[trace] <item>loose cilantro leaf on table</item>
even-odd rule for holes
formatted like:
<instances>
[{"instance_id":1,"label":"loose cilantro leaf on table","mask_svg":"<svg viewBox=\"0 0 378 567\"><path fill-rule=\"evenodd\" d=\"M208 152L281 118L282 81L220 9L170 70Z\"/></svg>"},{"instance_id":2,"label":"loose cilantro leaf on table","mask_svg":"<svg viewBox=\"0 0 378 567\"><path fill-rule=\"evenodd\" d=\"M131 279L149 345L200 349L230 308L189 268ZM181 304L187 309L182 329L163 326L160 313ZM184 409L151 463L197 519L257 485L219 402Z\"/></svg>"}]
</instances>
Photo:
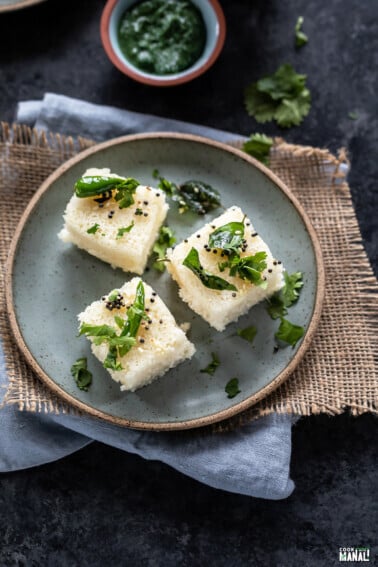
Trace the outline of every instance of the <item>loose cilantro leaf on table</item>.
<instances>
[{"instance_id":1,"label":"loose cilantro leaf on table","mask_svg":"<svg viewBox=\"0 0 378 567\"><path fill-rule=\"evenodd\" d=\"M211 375L213 375L220 364L219 356L215 353L211 353L212 357L212 361L208 364L208 366L203 369L200 370L201 373L207 373Z\"/></svg>"},{"instance_id":2,"label":"loose cilantro leaf on table","mask_svg":"<svg viewBox=\"0 0 378 567\"><path fill-rule=\"evenodd\" d=\"M301 47L307 43L308 41L308 36L302 31L302 27L304 20L303 16L299 16L296 23L295 28L295 44L297 48Z\"/></svg>"},{"instance_id":3,"label":"loose cilantro leaf on table","mask_svg":"<svg viewBox=\"0 0 378 567\"><path fill-rule=\"evenodd\" d=\"M239 382L237 377L233 378L227 383L225 387L225 391L228 395L228 398L232 398L234 397L242 391L239 388Z\"/></svg>"},{"instance_id":4,"label":"loose cilantro leaf on table","mask_svg":"<svg viewBox=\"0 0 378 567\"><path fill-rule=\"evenodd\" d=\"M255 337L257 333L257 329L255 326L251 326L246 328L237 330L237 335L247 341L251 343L253 343Z\"/></svg>"},{"instance_id":5,"label":"loose cilantro leaf on table","mask_svg":"<svg viewBox=\"0 0 378 567\"><path fill-rule=\"evenodd\" d=\"M129 226L125 227L119 228L117 234L116 239L118 239L122 238L124 234L130 232L134 225L134 221L132 221L132 222Z\"/></svg>"},{"instance_id":6,"label":"loose cilantro leaf on table","mask_svg":"<svg viewBox=\"0 0 378 567\"><path fill-rule=\"evenodd\" d=\"M272 297L267 300L267 310L272 319L277 319L287 315L287 308L294 304L299 298L300 292L303 286L303 274L300 272L296 272L290 275L285 270L284 275L284 285L282 289L274 294Z\"/></svg>"},{"instance_id":7,"label":"loose cilantro leaf on table","mask_svg":"<svg viewBox=\"0 0 378 567\"><path fill-rule=\"evenodd\" d=\"M157 261L160 259L164 259L167 249L171 247L176 241L173 231L167 226L162 226L160 229L158 238L155 243L153 247L153 251L157 256L157 260L153 264L153 268L159 271L163 272L165 269L165 265L163 261Z\"/></svg>"},{"instance_id":8,"label":"loose cilantro leaf on table","mask_svg":"<svg viewBox=\"0 0 378 567\"><path fill-rule=\"evenodd\" d=\"M247 153L261 162L266 165L269 165L269 156L270 150L273 144L273 139L263 134L256 133L256 134L251 135L249 139L243 144L242 149Z\"/></svg>"},{"instance_id":9,"label":"loose cilantro leaf on table","mask_svg":"<svg viewBox=\"0 0 378 567\"><path fill-rule=\"evenodd\" d=\"M83 357L78 359L71 367L71 373L79 389L87 392L92 382L92 374L87 368L87 358Z\"/></svg>"},{"instance_id":10,"label":"loose cilantro leaf on table","mask_svg":"<svg viewBox=\"0 0 378 567\"><path fill-rule=\"evenodd\" d=\"M294 348L297 343L302 337L304 334L304 327L293 324L287 320L282 317L280 325L277 332L275 334L275 338L279 341L286 343L290 345Z\"/></svg>"},{"instance_id":11,"label":"loose cilantro leaf on table","mask_svg":"<svg viewBox=\"0 0 378 567\"><path fill-rule=\"evenodd\" d=\"M99 345L106 342L110 348L104 362L104 367L116 370L122 370L121 364L117 361L117 357L124 357L136 343L136 338L142 319L148 319L144 309L145 296L143 283L140 281L137 286L135 299L133 304L128 308L127 317L124 321L119 315L115 317L116 326L122 331L117 335L117 329L109 325L91 325L84 322L81 326L79 331L79 335L85 335L91 337L95 345Z\"/></svg>"},{"instance_id":12,"label":"loose cilantro leaf on table","mask_svg":"<svg viewBox=\"0 0 378 567\"><path fill-rule=\"evenodd\" d=\"M245 104L248 114L255 117L256 121L263 123L274 119L281 127L288 127L300 124L310 109L311 97L309 89L306 86L306 75L301 74L297 74L290 64L285 64L280 66L276 72L270 76L267 76L248 86L245 90L244 96Z\"/></svg>"},{"instance_id":13,"label":"loose cilantro leaf on table","mask_svg":"<svg viewBox=\"0 0 378 567\"><path fill-rule=\"evenodd\" d=\"M90 227L87 231L88 234L95 234L98 230L100 226L98 223L95 223L94 225Z\"/></svg>"},{"instance_id":14,"label":"loose cilantro leaf on table","mask_svg":"<svg viewBox=\"0 0 378 567\"><path fill-rule=\"evenodd\" d=\"M183 265L192 271L200 280L204 286L211 289L220 290L226 290L237 291L237 289L234 285L229 283L228 281L213 274L212 274L204 269L200 262L198 251L192 247L190 251L184 260Z\"/></svg>"}]
</instances>

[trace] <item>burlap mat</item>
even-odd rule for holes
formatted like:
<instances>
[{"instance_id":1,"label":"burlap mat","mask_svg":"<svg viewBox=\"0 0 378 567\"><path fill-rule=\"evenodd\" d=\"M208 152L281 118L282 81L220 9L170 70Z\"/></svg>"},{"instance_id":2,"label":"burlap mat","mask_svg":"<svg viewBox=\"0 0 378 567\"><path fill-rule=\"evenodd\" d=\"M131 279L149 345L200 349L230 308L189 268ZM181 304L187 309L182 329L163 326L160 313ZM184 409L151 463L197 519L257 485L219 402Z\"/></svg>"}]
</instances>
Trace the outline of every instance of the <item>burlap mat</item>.
<instances>
[{"instance_id":1,"label":"burlap mat","mask_svg":"<svg viewBox=\"0 0 378 567\"><path fill-rule=\"evenodd\" d=\"M284 181L304 206L318 234L323 251L327 283L324 308L318 331L308 352L289 380L266 398L241 415L218 427L231 427L274 412L306 415L323 413L335 415L349 409L353 415L378 411L377 353L378 308L377 297L378 286L361 242L361 236L351 201L350 192L340 165L347 160L342 150L337 158L325 150L288 144L277 138L271 157L270 168ZM2 269L17 222L28 201L45 178L67 159L93 143L89 140L69 138L54 134L39 134L27 127L2 125L0 133L0 188L1 202L0 217L2 236L0 246L0 260ZM10 381L4 403L17 403L20 410L61 413L78 413L68 405L52 394L36 377L24 361L13 340L5 309L4 295L1 291L0 308L0 329ZM4 272L3 268L0 275L3 284Z\"/></svg>"}]
</instances>

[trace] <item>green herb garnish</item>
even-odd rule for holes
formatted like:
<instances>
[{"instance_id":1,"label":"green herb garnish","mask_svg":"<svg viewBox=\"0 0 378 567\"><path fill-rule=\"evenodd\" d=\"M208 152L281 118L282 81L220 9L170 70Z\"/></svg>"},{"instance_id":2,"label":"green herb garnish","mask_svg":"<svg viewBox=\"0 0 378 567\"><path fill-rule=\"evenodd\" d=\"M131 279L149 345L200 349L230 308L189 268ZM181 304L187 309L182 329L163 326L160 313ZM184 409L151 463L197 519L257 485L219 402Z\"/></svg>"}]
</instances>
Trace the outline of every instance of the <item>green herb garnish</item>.
<instances>
[{"instance_id":1,"label":"green herb garnish","mask_svg":"<svg viewBox=\"0 0 378 567\"><path fill-rule=\"evenodd\" d=\"M92 382L92 374L87 368L87 358L83 357L76 360L76 361L71 367L71 373L79 389L87 392Z\"/></svg>"},{"instance_id":2,"label":"green herb garnish","mask_svg":"<svg viewBox=\"0 0 378 567\"><path fill-rule=\"evenodd\" d=\"M135 211L135 215L139 216L143 215L143 210L141 208L137 207Z\"/></svg>"},{"instance_id":3,"label":"green herb garnish","mask_svg":"<svg viewBox=\"0 0 378 567\"><path fill-rule=\"evenodd\" d=\"M275 293L272 297L267 300L267 310L272 319L281 318L287 314L287 309L295 303L299 298L300 292L303 286L303 274L300 272L296 272L290 275L285 271L284 274L284 285L282 289Z\"/></svg>"},{"instance_id":4,"label":"green herb garnish","mask_svg":"<svg viewBox=\"0 0 378 567\"><path fill-rule=\"evenodd\" d=\"M249 139L243 144L242 149L247 153L261 162L266 165L269 165L269 156L270 150L273 144L273 139L263 134L256 133L256 134L251 135Z\"/></svg>"},{"instance_id":5,"label":"green herb garnish","mask_svg":"<svg viewBox=\"0 0 378 567\"><path fill-rule=\"evenodd\" d=\"M219 356L215 353L211 353L212 359L212 361L204 368L199 371L202 373L207 373L211 375L213 375L220 364Z\"/></svg>"},{"instance_id":6,"label":"green herb garnish","mask_svg":"<svg viewBox=\"0 0 378 567\"><path fill-rule=\"evenodd\" d=\"M301 74L297 74L290 64L283 64L272 76L267 76L250 85L245 89L244 98L246 107L248 114L254 117L256 121L262 123L273 120L277 121L278 125L284 127L289 127L300 124L305 116L309 113L311 100L310 92L306 85L306 75Z\"/></svg>"},{"instance_id":7,"label":"green herb garnish","mask_svg":"<svg viewBox=\"0 0 378 567\"><path fill-rule=\"evenodd\" d=\"M230 398L233 398L242 391L239 388L239 383L238 378L235 377L230 380L229 381L226 385L225 388L225 392L229 395L226 397Z\"/></svg>"},{"instance_id":8,"label":"green herb garnish","mask_svg":"<svg viewBox=\"0 0 378 567\"><path fill-rule=\"evenodd\" d=\"M257 333L257 329L255 326L251 326L246 328L237 330L237 335L249 342L252 344Z\"/></svg>"},{"instance_id":9,"label":"green herb garnish","mask_svg":"<svg viewBox=\"0 0 378 567\"><path fill-rule=\"evenodd\" d=\"M226 290L237 291L237 288L224 279L212 274L204 269L200 263L198 251L194 248L192 248L184 260L183 265L189 269L199 278L203 285L211 289L220 290Z\"/></svg>"},{"instance_id":10,"label":"green herb garnish","mask_svg":"<svg viewBox=\"0 0 378 567\"><path fill-rule=\"evenodd\" d=\"M348 118L350 118L352 120L357 120L359 116L357 112L353 111L352 111L348 113Z\"/></svg>"},{"instance_id":11,"label":"green herb garnish","mask_svg":"<svg viewBox=\"0 0 378 567\"><path fill-rule=\"evenodd\" d=\"M82 176L74 185L75 195L79 198L86 198L90 197L101 196L100 201L109 198L114 190L115 192L114 198L118 203L120 209L126 208L133 204L134 200L133 196L139 183L135 178L129 178L97 175L95 176Z\"/></svg>"},{"instance_id":12,"label":"green herb garnish","mask_svg":"<svg viewBox=\"0 0 378 567\"><path fill-rule=\"evenodd\" d=\"M116 328L108 325L101 325L99 326L82 323L79 331L79 335L85 335L92 338L94 344L99 345L106 342L110 348L103 364L105 368L109 368L115 370L122 370L121 364L117 361L117 357L124 357L136 343L136 338L142 319L148 319L144 309L145 299L144 287L141 280L137 285L135 301L128 309L127 314L127 318L122 322L122 318L118 316L115 317L115 322L117 326L121 331L119 335ZM108 300L112 294L119 291L115 290L108 296Z\"/></svg>"},{"instance_id":13,"label":"green herb garnish","mask_svg":"<svg viewBox=\"0 0 378 567\"><path fill-rule=\"evenodd\" d=\"M286 343L290 345L294 348L297 343L303 336L305 331L303 327L293 324L287 320L282 317L280 325L278 330L275 334L275 338L279 341Z\"/></svg>"},{"instance_id":14,"label":"green herb garnish","mask_svg":"<svg viewBox=\"0 0 378 567\"><path fill-rule=\"evenodd\" d=\"M163 261L157 261L162 260L165 256L167 249L172 246L176 241L173 231L167 226L162 226L160 229L158 238L155 243L153 247L153 251L157 256L157 260L153 264L153 268L161 272L165 271L165 265Z\"/></svg>"},{"instance_id":15,"label":"green herb garnish","mask_svg":"<svg viewBox=\"0 0 378 567\"><path fill-rule=\"evenodd\" d=\"M221 205L219 192L205 182L198 180L189 180L179 185L165 178L160 176L159 172L156 168L151 175L156 179L159 179L158 188L165 192L172 200L178 203L180 213L191 211L200 215L203 215Z\"/></svg>"},{"instance_id":16,"label":"green herb garnish","mask_svg":"<svg viewBox=\"0 0 378 567\"><path fill-rule=\"evenodd\" d=\"M119 291L118 289L114 289L108 294L108 298L107 298L109 302L113 302L117 300L119 295Z\"/></svg>"},{"instance_id":17,"label":"green herb garnish","mask_svg":"<svg viewBox=\"0 0 378 567\"><path fill-rule=\"evenodd\" d=\"M230 274L232 276L237 276L263 288L267 287L266 279L262 276L262 272L266 269L267 265L266 260L267 255L265 251L261 251L251 256L243 257L235 257L229 262Z\"/></svg>"},{"instance_id":18,"label":"green herb garnish","mask_svg":"<svg viewBox=\"0 0 378 567\"><path fill-rule=\"evenodd\" d=\"M208 242L210 248L217 248L221 250L238 254L239 250L243 246L244 228L244 219L240 222L231 222L219 227L210 234Z\"/></svg>"},{"instance_id":19,"label":"green herb garnish","mask_svg":"<svg viewBox=\"0 0 378 567\"><path fill-rule=\"evenodd\" d=\"M295 28L295 44L297 48L301 47L307 43L308 41L308 36L301 30L304 20L303 16L299 16L296 23Z\"/></svg>"},{"instance_id":20,"label":"green herb garnish","mask_svg":"<svg viewBox=\"0 0 378 567\"><path fill-rule=\"evenodd\" d=\"M118 239L122 238L125 233L129 233L133 227L134 225L134 221L132 221L132 222L129 226L121 228L119 228L117 234L116 239Z\"/></svg>"},{"instance_id":21,"label":"green herb garnish","mask_svg":"<svg viewBox=\"0 0 378 567\"><path fill-rule=\"evenodd\" d=\"M94 224L94 225L89 228L86 232L89 234L95 234L99 228L101 226L97 223Z\"/></svg>"}]
</instances>

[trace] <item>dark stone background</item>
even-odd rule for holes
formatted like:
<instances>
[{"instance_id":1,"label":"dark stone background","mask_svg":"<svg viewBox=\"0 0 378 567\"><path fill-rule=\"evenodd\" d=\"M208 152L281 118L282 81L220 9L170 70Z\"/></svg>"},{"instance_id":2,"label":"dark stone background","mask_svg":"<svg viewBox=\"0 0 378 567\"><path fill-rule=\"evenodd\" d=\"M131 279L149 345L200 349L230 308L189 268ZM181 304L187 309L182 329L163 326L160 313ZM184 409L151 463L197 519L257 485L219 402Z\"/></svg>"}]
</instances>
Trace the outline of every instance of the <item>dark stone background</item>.
<instances>
[{"instance_id":1,"label":"dark stone background","mask_svg":"<svg viewBox=\"0 0 378 567\"><path fill-rule=\"evenodd\" d=\"M334 418L323 416L302 419L293 431L292 476L298 488L289 499L279 502L263 501L210 489L157 462L148 462L97 443L61 461L29 471L0 476L0 566L189 566L209 564L218 566L273 565L285 566L337 565L339 546L370 545L373 557L377 549L378 493L377 464L377 420L370 415L357 418L344 415ZM192 83L169 89L156 89L132 82L110 64L102 49L99 37L99 21L104 0L49 0L44 4L22 11L0 15L0 120L13 121L17 100L39 98L48 90L100 103L192 121L248 135L255 130L282 136L292 142L336 149L346 145L353 163L349 179L365 245L376 274L378 270L378 198L376 189L378 120L377 91L378 5L372 0L334 0L327 2L311 0L222 0L229 30L224 51L212 70ZM243 110L242 91L247 84L274 70L283 62L291 62L298 71L307 73L313 100L311 112L300 127L282 131L273 125L259 125ZM298 15L305 16L304 28L310 39L308 45L296 52L293 45L293 30ZM347 117L350 111L358 113L357 121Z\"/></svg>"}]
</instances>

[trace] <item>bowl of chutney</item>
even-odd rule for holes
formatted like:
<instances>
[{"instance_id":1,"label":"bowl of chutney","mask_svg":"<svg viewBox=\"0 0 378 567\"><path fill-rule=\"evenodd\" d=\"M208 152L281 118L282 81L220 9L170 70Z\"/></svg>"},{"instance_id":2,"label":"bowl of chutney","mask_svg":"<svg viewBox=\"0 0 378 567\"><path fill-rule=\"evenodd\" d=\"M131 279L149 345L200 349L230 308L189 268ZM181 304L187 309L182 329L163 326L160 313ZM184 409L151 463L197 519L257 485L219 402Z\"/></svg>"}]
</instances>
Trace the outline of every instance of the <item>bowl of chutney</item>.
<instances>
[{"instance_id":1,"label":"bowl of chutney","mask_svg":"<svg viewBox=\"0 0 378 567\"><path fill-rule=\"evenodd\" d=\"M218 57L224 44L226 29L224 14L218 0L108 0L101 17L101 38L105 51L112 62L119 70L136 81L155 86L171 86L188 82L202 74L211 67Z\"/></svg>"}]
</instances>

